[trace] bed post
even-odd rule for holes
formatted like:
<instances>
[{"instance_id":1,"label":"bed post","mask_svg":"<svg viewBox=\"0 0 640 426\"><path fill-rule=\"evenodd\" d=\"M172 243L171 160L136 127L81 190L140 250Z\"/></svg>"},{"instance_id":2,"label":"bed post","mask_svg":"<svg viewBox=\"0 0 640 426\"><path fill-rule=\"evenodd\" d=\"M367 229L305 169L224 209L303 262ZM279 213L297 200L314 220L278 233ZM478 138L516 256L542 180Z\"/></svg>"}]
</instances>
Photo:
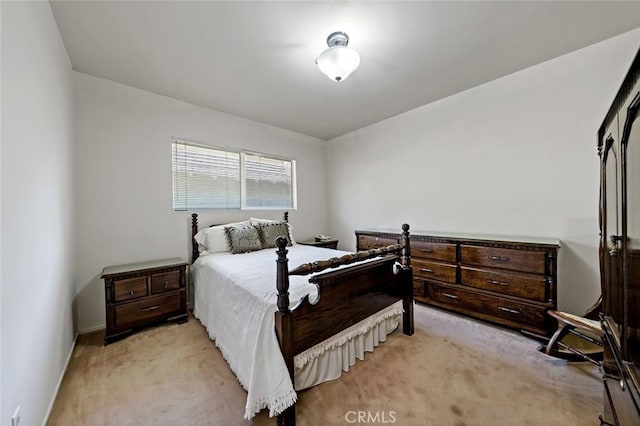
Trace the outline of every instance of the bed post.
<instances>
[{"instance_id":1,"label":"bed post","mask_svg":"<svg viewBox=\"0 0 640 426\"><path fill-rule=\"evenodd\" d=\"M285 363L289 372L292 384L294 384L294 361L292 324L289 307L290 303L289 296L289 281L288 260L287 256L288 251L286 248L288 242L285 237L280 236L276 239L277 253L277 306L278 310L275 315L275 320L276 332ZM295 425L295 403L277 416L277 426L289 426Z\"/></svg>"},{"instance_id":2,"label":"bed post","mask_svg":"<svg viewBox=\"0 0 640 426\"><path fill-rule=\"evenodd\" d=\"M277 288L278 292L277 301L278 312L283 313L289 313L289 282L288 259L286 256L288 252L286 248L288 242L286 238L279 236L276 240L276 246L278 247L277 254L278 256L277 261Z\"/></svg>"},{"instance_id":3,"label":"bed post","mask_svg":"<svg viewBox=\"0 0 640 426\"><path fill-rule=\"evenodd\" d=\"M199 256L198 243L194 240L194 236L197 234L198 230L198 216L196 212L191 215L192 219L192 231L191 235L192 253L192 258L191 263L195 262L195 261Z\"/></svg>"},{"instance_id":4,"label":"bed post","mask_svg":"<svg viewBox=\"0 0 640 426\"><path fill-rule=\"evenodd\" d=\"M401 246L402 244L402 264L406 266L410 266L410 237L409 232L410 226L407 224L403 224L402 227Z\"/></svg>"},{"instance_id":5,"label":"bed post","mask_svg":"<svg viewBox=\"0 0 640 426\"><path fill-rule=\"evenodd\" d=\"M404 311L403 318L403 333L407 335L414 335L413 288L413 276L411 267L410 252L410 245L409 224L403 224L401 241L402 247L402 253L401 262L404 267L401 273L406 276L403 292L403 307Z\"/></svg>"}]
</instances>

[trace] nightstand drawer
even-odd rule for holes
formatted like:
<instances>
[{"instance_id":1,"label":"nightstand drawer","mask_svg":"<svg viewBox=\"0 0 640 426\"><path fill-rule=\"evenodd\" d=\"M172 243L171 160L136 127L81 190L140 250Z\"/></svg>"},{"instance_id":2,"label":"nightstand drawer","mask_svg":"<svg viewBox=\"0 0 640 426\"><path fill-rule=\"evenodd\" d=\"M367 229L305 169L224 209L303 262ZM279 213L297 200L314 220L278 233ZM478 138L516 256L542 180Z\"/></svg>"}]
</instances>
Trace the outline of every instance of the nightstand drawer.
<instances>
[{"instance_id":1,"label":"nightstand drawer","mask_svg":"<svg viewBox=\"0 0 640 426\"><path fill-rule=\"evenodd\" d=\"M138 321L152 318L170 313L179 311L181 307L181 297L180 293L175 293L170 295L153 297L137 302L133 302L116 306L115 309L115 325L120 326Z\"/></svg>"},{"instance_id":2,"label":"nightstand drawer","mask_svg":"<svg viewBox=\"0 0 640 426\"><path fill-rule=\"evenodd\" d=\"M106 266L103 270L102 277L105 283L105 314L106 318L105 345L144 327L168 320L174 320L178 322L188 322L187 302L186 273L187 263L178 257L168 259L154 260L121 265Z\"/></svg>"},{"instance_id":3,"label":"nightstand drawer","mask_svg":"<svg viewBox=\"0 0 640 426\"><path fill-rule=\"evenodd\" d=\"M118 280L114 280L114 301L117 302L133 299L147 295L147 277L145 276Z\"/></svg>"},{"instance_id":4,"label":"nightstand drawer","mask_svg":"<svg viewBox=\"0 0 640 426\"><path fill-rule=\"evenodd\" d=\"M153 274L151 277L151 293L157 293L172 290L180 288L180 271L175 270L167 272L158 274Z\"/></svg>"},{"instance_id":5,"label":"nightstand drawer","mask_svg":"<svg viewBox=\"0 0 640 426\"><path fill-rule=\"evenodd\" d=\"M319 241L314 240L306 241L299 241L296 243L303 245L313 246L318 247L328 248L336 250L339 241L335 239L331 239L327 240L323 240Z\"/></svg>"}]
</instances>

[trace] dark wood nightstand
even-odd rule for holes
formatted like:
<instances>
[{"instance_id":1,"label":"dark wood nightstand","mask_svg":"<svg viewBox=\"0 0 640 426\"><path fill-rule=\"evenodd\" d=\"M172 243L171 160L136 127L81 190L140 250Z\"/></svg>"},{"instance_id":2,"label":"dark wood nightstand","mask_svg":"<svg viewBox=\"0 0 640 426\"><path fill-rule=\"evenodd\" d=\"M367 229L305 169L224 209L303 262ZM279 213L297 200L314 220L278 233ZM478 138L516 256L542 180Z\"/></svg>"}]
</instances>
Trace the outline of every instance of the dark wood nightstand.
<instances>
[{"instance_id":1,"label":"dark wood nightstand","mask_svg":"<svg viewBox=\"0 0 640 426\"><path fill-rule=\"evenodd\" d=\"M185 323L188 319L186 289L186 268L187 264L183 259L173 258L168 259L105 267L101 273L105 283L105 297L106 319L105 345L129 334L138 329L167 320L175 320Z\"/></svg>"},{"instance_id":2,"label":"dark wood nightstand","mask_svg":"<svg viewBox=\"0 0 640 426\"><path fill-rule=\"evenodd\" d=\"M319 247L323 247L333 249L337 249L337 247L339 240L335 239L331 239L329 240L325 240L319 241L313 240L303 241L299 241L298 244L313 246Z\"/></svg>"}]
</instances>

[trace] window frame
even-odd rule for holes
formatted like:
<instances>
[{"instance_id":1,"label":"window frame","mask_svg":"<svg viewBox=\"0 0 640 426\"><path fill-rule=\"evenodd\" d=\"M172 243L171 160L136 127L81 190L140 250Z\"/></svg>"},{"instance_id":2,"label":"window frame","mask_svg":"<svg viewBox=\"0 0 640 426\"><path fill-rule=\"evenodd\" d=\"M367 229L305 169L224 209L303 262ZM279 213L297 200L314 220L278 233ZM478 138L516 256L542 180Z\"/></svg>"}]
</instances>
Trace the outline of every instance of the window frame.
<instances>
[{"instance_id":1,"label":"window frame","mask_svg":"<svg viewBox=\"0 0 640 426\"><path fill-rule=\"evenodd\" d=\"M172 207L174 211L209 210L253 210L257 211L282 210L297 210L297 160L292 157L283 156L239 148L213 145L194 141L189 139L177 137L171 137L171 144ZM238 177L240 184L240 200L239 207L206 207L190 208L187 201L185 201L185 208L176 208L176 196L174 158L174 146L175 144L226 152L239 155ZM247 206L247 190L245 164L245 158L247 155L265 158L280 161L289 162L291 166L291 186L290 197L291 205L272 206L262 207Z\"/></svg>"}]
</instances>

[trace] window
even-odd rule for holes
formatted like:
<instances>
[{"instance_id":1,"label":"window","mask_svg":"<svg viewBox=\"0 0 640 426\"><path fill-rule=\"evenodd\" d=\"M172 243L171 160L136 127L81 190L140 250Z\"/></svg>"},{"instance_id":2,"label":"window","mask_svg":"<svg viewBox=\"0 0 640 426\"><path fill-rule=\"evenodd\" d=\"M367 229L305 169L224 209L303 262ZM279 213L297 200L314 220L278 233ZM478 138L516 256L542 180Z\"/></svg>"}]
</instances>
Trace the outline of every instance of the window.
<instances>
[{"instance_id":1,"label":"window","mask_svg":"<svg viewBox=\"0 0 640 426\"><path fill-rule=\"evenodd\" d=\"M172 144L173 199L173 210L212 209L296 209L296 172L295 161L262 154L235 151L198 145L183 140L173 139Z\"/></svg>"}]
</instances>

